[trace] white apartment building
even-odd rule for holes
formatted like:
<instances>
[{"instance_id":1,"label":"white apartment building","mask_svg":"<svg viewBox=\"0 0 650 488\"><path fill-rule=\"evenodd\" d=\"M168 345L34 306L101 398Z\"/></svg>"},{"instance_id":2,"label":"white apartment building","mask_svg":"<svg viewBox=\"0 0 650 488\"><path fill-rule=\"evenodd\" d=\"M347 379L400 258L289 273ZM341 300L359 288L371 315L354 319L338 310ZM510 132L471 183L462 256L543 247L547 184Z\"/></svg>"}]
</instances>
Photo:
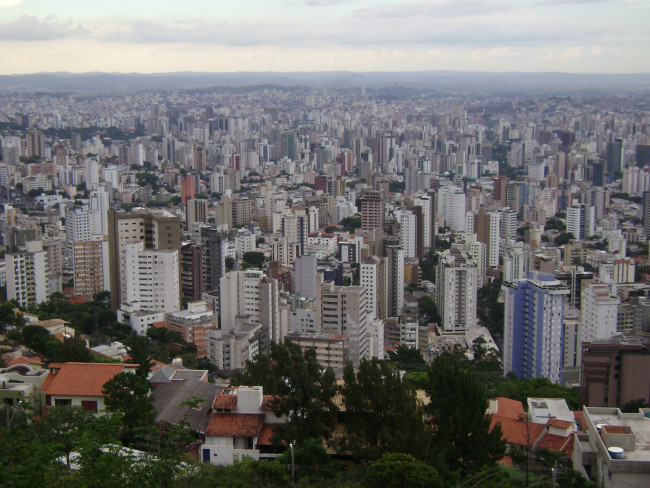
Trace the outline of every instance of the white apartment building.
<instances>
[{"instance_id":1,"label":"white apartment building","mask_svg":"<svg viewBox=\"0 0 650 488\"><path fill-rule=\"evenodd\" d=\"M478 271L476 263L463 251L457 247L453 247L440 255L436 276L437 294L437 304L444 331L449 332L462 332L476 326L476 316Z\"/></svg>"},{"instance_id":2,"label":"white apartment building","mask_svg":"<svg viewBox=\"0 0 650 488\"><path fill-rule=\"evenodd\" d=\"M141 311L149 311L174 312L180 310L179 258L177 250L157 250L145 249L143 242L125 244L125 280L126 302L130 304L138 303Z\"/></svg>"}]
</instances>

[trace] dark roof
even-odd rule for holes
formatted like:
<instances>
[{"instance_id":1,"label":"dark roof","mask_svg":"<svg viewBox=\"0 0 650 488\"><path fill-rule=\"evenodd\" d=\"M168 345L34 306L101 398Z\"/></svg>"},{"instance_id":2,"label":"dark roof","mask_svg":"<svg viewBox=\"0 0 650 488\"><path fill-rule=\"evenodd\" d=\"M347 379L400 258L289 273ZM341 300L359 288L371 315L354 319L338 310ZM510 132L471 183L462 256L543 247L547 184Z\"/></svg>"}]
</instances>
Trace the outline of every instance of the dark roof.
<instances>
[{"instance_id":1,"label":"dark roof","mask_svg":"<svg viewBox=\"0 0 650 488\"><path fill-rule=\"evenodd\" d=\"M217 385L193 379L187 379L161 384L155 387L153 391L154 406L157 412L156 420L176 424L185 419L194 430L204 432L210 419L209 412L214 397L221 388ZM203 398L207 400L201 403L199 409L193 409L187 414L189 406L179 406L192 396Z\"/></svg>"}]
</instances>

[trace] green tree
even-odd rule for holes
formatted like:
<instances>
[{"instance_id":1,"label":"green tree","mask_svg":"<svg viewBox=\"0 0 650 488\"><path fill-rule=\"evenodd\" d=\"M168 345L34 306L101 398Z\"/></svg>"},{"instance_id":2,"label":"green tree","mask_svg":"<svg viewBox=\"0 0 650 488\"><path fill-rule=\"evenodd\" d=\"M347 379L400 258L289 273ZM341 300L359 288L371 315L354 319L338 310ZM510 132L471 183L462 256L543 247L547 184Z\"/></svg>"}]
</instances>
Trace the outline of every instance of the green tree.
<instances>
[{"instance_id":1,"label":"green tree","mask_svg":"<svg viewBox=\"0 0 650 488\"><path fill-rule=\"evenodd\" d=\"M105 402L106 410L112 414L118 414L121 418L123 430L123 437L128 443L134 440L135 432L138 427L149 425L155 417L155 412L150 395L150 383L134 373L124 372L116 375L105 383L102 391L105 396Z\"/></svg>"},{"instance_id":2,"label":"green tree","mask_svg":"<svg viewBox=\"0 0 650 488\"><path fill-rule=\"evenodd\" d=\"M428 295L424 295L418 299L418 306L420 314L428 322L440 324L441 320L437 306L434 300Z\"/></svg>"},{"instance_id":3,"label":"green tree","mask_svg":"<svg viewBox=\"0 0 650 488\"><path fill-rule=\"evenodd\" d=\"M426 463L416 460L412 455L400 453L390 453L385 455L369 467L363 480L363 485L368 488L374 488L378 487L389 488L441 488L443 483L437 471Z\"/></svg>"},{"instance_id":4,"label":"green tree","mask_svg":"<svg viewBox=\"0 0 650 488\"><path fill-rule=\"evenodd\" d=\"M333 400L336 390L336 379L332 368L325 369L317 362L315 349L309 348L304 353L299 345L288 340L283 344L271 343L269 357L259 356L252 362L247 362L246 371L231 378L231 384L264 385L265 393L277 395L270 406L277 416L285 415L289 421L285 424L275 425L274 437L275 441L296 441L299 445L310 438L328 438L336 418L337 408Z\"/></svg>"},{"instance_id":5,"label":"green tree","mask_svg":"<svg viewBox=\"0 0 650 488\"><path fill-rule=\"evenodd\" d=\"M501 440L502 434L499 425L490 431L490 417L485 414L488 404L488 397L486 389L476 381L472 373L461 368L455 358L449 355L441 355L436 358L429 369L428 387L426 391L431 399L426 411L430 414L433 427L433 449L438 461L453 471L457 471L464 476L485 466L493 465L505 454L505 443Z\"/></svg>"},{"instance_id":6,"label":"green tree","mask_svg":"<svg viewBox=\"0 0 650 488\"><path fill-rule=\"evenodd\" d=\"M393 362L397 363L399 368L408 371L421 371L426 370L426 363L419 349L414 348L403 345L398 345L394 351L388 351L388 359Z\"/></svg>"},{"instance_id":7,"label":"green tree","mask_svg":"<svg viewBox=\"0 0 650 488\"><path fill-rule=\"evenodd\" d=\"M554 243L556 246L560 246L564 245L568 243L572 240L575 239L574 235L571 233L565 232L560 234L555 238Z\"/></svg>"},{"instance_id":8,"label":"green tree","mask_svg":"<svg viewBox=\"0 0 650 488\"><path fill-rule=\"evenodd\" d=\"M423 420L423 414L418 407L414 391L401 380L399 372L392 367L390 363L377 360L368 361L363 359L356 373L351 363L347 363L344 369L344 384L341 388L344 408L341 414L346 430L346 434L341 441L341 450L364 459L376 459L388 452L400 452L425 457L428 441Z\"/></svg>"},{"instance_id":9,"label":"green tree","mask_svg":"<svg viewBox=\"0 0 650 488\"><path fill-rule=\"evenodd\" d=\"M79 335L75 334L73 337L65 338L57 349L54 358L57 362L94 362L94 357L90 350L86 346L85 340Z\"/></svg>"},{"instance_id":10,"label":"green tree","mask_svg":"<svg viewBox=\"0 0 650 488\"><path fill-rule=\"evenodd\" d=\"M151 351L147 341L147 337L143 336L133 335L129 339L127 345L127 351L131 359L131 362L138 365L136 370L136 374L146 380L150 372L152 367L155 363L152 359Z\"/></svg>"},{"instance_id":11,"label":"green tree","mask_svg":"<svg viewBox=\"0 0 650 488\"><path fill-rule=\"evenodd\" d=\"M264 263L265 257L263 252L255 251L250 251L245 253L244 253L242 257L244 264L246 264L250 267L261 268Z\"/></svg>"},{"instance_id":12,"label":"green tree","mask_svg":"<svg viewBox=\"0 0 650 488\"><path fill-rule=\"evenodd\" d=\"M48 444L61 455L65 455L67 467L70 468L70 455L80 444L83 432L94 422L95 418L92 413L84 411L81 407L73 406L59 406L48 408L46 413L34 426L34 430L37 437L42 441Z\"/></svg>"}]
</instances>

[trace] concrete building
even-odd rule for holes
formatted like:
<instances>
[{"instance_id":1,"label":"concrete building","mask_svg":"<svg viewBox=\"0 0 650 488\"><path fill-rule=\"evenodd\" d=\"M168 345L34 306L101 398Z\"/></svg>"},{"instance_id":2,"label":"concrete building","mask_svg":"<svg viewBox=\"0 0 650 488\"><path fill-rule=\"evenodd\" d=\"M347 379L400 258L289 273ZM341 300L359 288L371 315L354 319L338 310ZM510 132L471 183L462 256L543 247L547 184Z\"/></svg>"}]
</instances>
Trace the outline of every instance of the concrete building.
<instances>
[{"instance_id":1,"label":"concrete building","mask_svg":"<svg viewBox=\"0 0 650 488\"><path fill-rule=\"evenodd\" d=\"M180 309L180 302L179 251L170 249L152 250L144 249L144 242L125 243L125 266L126 272L124 278L125 302L132 304L138 303L142 311L154 311L173 312Z\"/></svg>"},{"instance_id":2,"label":"concrete building","mask_svg":"<svg viewBox=\"0 0 650 488\"><path fill-rule=\"evenodd\" d=\"M186 209L186 229L190 230L195 222L208 223L208 201L204 199L191 198L187 200Z\"/></svg>"},{"instance_id":3,"label":"concrete building","mask_svg":"<svg viewBox=\"0 0 650 488\"><path fill-rule=\"evenodd\" d=\"M436 276L437 295L436 300L442 323L441 325L445 332L463 332L476 326L476 312L478 277L478 269L476 264L467 253L458 247L454 247L439 254L439 261Z\"/></svg>"},{"instance_id":4,"label":"concrete building","mask_svg":"<svg viewBox=\"0 0 650 488\"><path fill-rule=\"evenodd\" d=\"M613 291L610 285L599 283L594 283L582 289L581 318L581 324L579 330L579 339L580 343L587 342L591 342L598 339L606 339L616 334L617 328L618 307L620 303L620 297L613 295Z\"/></svg>"},{"instance_id":5,"label":"concrete building","mask_svg":"<svg viewBox=\"0 0 650 488\"><path fill-rule=\"evenodd\" d=\"M208 330L217 328L218 317L213 311L209 309L205 301L196 301L188 303L186 309L165 314L164 324L167 329L177 332L182 336L184 341L194 344L197 349L197 357L207 357L207 352Z\"/></svg>"},{"instance_id":6,"label":"concrete building","mask_svg":"<svg viewBox=\"0 0 650 488\"><path fill-rule=\"evenodd\" d=\"M75 242L73 243L72 252L73 276L74 290L75 295L85 297L90 299L96 294L110 289L110 267L108 249L108 236L95 236L92 240Z\"/></svg>"},{"instance_id":7,"label":"concrete building","mask_svg":"<svg viewBox=\"0 0 650 488\"><path fill-rule=\"evenodd\" d=\"M631 401L641 399L650 404L650 336L646 333L630 333L628 334L618 334L611 337L582 344L581 378L580 387L580 400L582 405L602 405L610 407L621 407Z\"/></svg>"},{"instance_id":8,"label":"concrete building","mask_svg":"<svg viewBox=\"0 0 650 488\"><path fill-rule=\"evenodd\" d=\"M360 271L360 285L366 289L367 293L367 301L368 307L367 312L370 319L384 319L386 316L386 285L385 262L382 258L375 256L369 256L361 262Z\"/></svg>"},{"instance_id":9,"label":"concrete building","mask_svg":"<svg viewBox=\"0 0 650 488\"><path fill-rule=\"evenodd\" d=\"M342 370L349 358L349 340L346 335L290 332L284 337L301 346L304 352L308 348L315 349L318 363L325 368L332 367L330 368Z\"/></svg>"},{"instance_id":10,"label":"concrete building","mask_svg":"<svg viewBox=\"0 0 650 488\"><path fill-rule=\"evenodd\" d=\"M14 300L22 307L39 304L47 300L51 291L48 286L48 270L47 252L43 251L41 241L28 241L26 251L11 253L7 253L5 258L6 266L6 276L7 300Z\"/></svg>"},{"instance_id":11,"label":"concrete building","mask_svg":"<svg viewBox=\"0 0 650 488\"><path fill-rule=\"evenodd\" d=\"M385 268L386 280L386 317L398 317L401 313L404 306L404 252L398 239L394 238L384 238L384 248L386 256L386 264Z\"/></svg>"},{"instance_id":12,"label":"concrete building","mask_svg":"<svg viewBox=\"0 0 650 488\"><path fill-rule=\"evenodd\" d=\"M372 191L364 194L361 199L362 231L371 231L375 229L383 229L384 223L384 205L381 193Z\"/></svg>"},{"instance_id":13,"label":"concrete building","mask_svg":"<svg viewBox=\"0 0 650 488\"><path fill-rule=\"evenodd\" d=\"M369 359L371 350L371 337L368 331L367 296L365 288L360 286L335 286L333 282L323 282L321 289L321 333L329 335L346 335L349 342L349 358L353 363L357 363L364 358Z\"/></svg>"},{"instance_id":14,"label":"concrete building","mask_svg":"<svg viewBox=\"0 0 650 488\"><path fill-rule=\"evenodd\" d=\"M504 337L504 374L511 372L522 378L546 378L555 383L560 383L563 364L564 318L564 298L570 291L551 275L538 272L530 272L529 279L503 283L502 288L505 298Z\"/></svg>"},{"instance_id":15,"label":"concrete building","mask_svg":"<svg viewBox=\"0 0 650 488\"><path fill-rule=\"evenodd\" d=\"M590 238L591 236L595 234L595 210L594 206L583 204L575 204L567 209L567 232L573 234L574 238L581 240Z\"/></svg>"},{"instance_id":16,"label":"concrete building","mask_svg":"<svg viewBox=\"0 0 650 488\"><path fill-rule=\"evenodd\" d=\"M125 255L128 243L142 242L146 250L174 250L180 253L182 236L180 218L167 211L159 209L149 209L140 211L125 213L119 213L113 210L108 212L109 241L110 277L112 306L115 311L122 302L132 303L127 299L126 288L124 282L127 272ZM178 273L180 273L180 260L177 256ZM180 280L178 280L178 295L180 298Z\"/></svg>"},{"instance_id":17,"label":"concrete building","mask_svg":"<svg viewBox=\"0 0 650 488\"><path fill-rule=\"evenodd\" d=\"M618 408L592 407L584 406L582 414L584 421L583 429L585 433L576 435L572 457L573 468L595 483L600 488L644 488L650 485L650 453L648 449L648 440L650 436L650 409L644 409L635 413L622 413Z\"/></svg>"}]
</instances>

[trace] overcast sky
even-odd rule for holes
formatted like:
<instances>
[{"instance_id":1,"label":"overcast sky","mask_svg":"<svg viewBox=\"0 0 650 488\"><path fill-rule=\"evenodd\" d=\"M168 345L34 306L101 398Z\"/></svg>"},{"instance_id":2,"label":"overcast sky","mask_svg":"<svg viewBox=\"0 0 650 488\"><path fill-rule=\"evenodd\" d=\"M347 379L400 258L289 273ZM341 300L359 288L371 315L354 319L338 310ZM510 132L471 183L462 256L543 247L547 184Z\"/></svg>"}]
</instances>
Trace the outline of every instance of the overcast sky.
<instances>
[{"instance_id":1,"label":"overcast sky","mask_svg":"<svg viewBox=\"0 0 650 488\"><path fill-rule=\"evenodd\" d=\"M240 71L400 71L426 70L650 73L650 0L219 0L113 0L101 3L93 0L0 0L0 75L49 71L163 72L182 71L227 72Z\"/></svg>"}]
</instances>

